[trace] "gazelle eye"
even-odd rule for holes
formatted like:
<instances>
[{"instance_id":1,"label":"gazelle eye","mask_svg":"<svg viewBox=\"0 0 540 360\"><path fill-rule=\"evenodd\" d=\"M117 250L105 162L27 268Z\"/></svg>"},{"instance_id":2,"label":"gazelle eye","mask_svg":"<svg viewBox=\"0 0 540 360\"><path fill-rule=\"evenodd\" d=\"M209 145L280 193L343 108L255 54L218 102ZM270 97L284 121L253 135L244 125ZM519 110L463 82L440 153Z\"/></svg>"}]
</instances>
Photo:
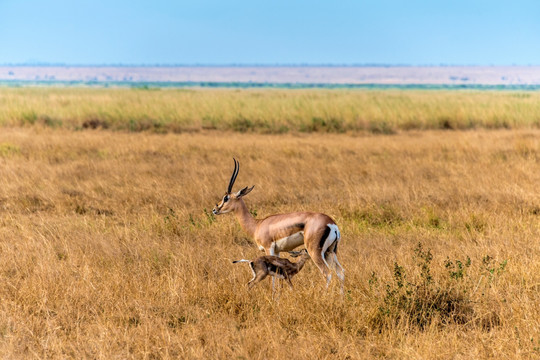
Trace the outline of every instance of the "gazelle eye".
<instances>
[{"instance_id":1,"label":"gazelle eye","mask_svg":"<svg viewBox=\"0 0 540 360\"><path fill-rule=\"evenodd\" d=\"M227 202L229 200L229 196L227 195L226 195L223 200L223 202Z\"/></svg>"}]
</instances>

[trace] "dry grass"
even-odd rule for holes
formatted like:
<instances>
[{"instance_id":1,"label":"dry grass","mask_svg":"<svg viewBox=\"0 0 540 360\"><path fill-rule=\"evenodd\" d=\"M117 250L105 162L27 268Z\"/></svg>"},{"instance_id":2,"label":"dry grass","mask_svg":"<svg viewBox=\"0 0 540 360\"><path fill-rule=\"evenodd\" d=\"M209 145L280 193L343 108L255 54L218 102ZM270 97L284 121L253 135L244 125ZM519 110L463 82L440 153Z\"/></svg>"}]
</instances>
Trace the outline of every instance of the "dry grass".
<instances>
[{"instance_id":1,"label":"dry grass","mask_svg":"<svg viewBox=\"0 0 540 360\"><path fill-rule=\"evenodd\" d=\"M389 136L355 136L343 134L270 135L217 132L166 135L101 131L76 131L33 127L4 129L0 135L0 211L1 215L0 238L0 357L5 358L301 358L357 359L362 358L534 358L540 356L540 195L540 134L539 130L446 132L411 132ZM295 279L296 292L283 288L278 302L272 301L268 283L248 291L245 285L251 274L245 265L231 265L231 259L258 257L259 252L230 215L215 218L208 213L225 189L235 156L242 163L237 186L256 185L246 202L260 216L295 210L316 210L328 213L339 223L343 237L340 259L347 271L346 296L341 300L336 283L326 294L322 278L310 261Z\"/></svg>"},{"instance_id":2,"label":"dry grass","mask_svg":"<svg viewBox=\"0 0 540 360\"><path fill-rule=\"evenodd\" d=\"M0 88L0 126L14 126L40 124L55 128L75 129L101 127L124 131L189 132L211 129L264 133L356 132L389 133L405 130L493 128L540 128L540 92L475 91L363 90L249 90L227 89L200 90L188 89L146 89L36 88Z\"/></svg>"}]
</instances>

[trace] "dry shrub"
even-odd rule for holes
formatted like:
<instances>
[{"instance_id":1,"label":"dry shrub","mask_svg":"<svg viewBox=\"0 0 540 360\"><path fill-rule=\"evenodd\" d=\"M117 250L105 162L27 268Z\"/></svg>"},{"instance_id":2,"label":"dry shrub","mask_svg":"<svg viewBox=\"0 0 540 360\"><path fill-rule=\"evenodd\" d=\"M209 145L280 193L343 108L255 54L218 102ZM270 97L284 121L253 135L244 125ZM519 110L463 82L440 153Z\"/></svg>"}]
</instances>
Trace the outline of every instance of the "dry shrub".
<instances>
[{"instance_id":1,"label":"dry shrub","mask_svg":"<svg viewBox=\"0 0 540 360\"><path fill-rule=\"evenodd\" d=\"M374 295L381 297L378 309L370 320L371 326L380 331L389 331L396 326L417 327L422 330L426 329L435 323L441 325L462 325L472 323L487 331L500 324L500 316L493 308L486 314L478 314L475 308L475 292L485 290L478 288L479 279L483 276L482 271L478 274L469 274L468 270L472 263L471 259L450 261L448 258L445 262L446 271L437 276L432 275L433 271L431 250L424 250L420 242L414 250L417 269L416 277L409 276L404 267L394 262L393 277L390 283L380 284L375 272L370 280ZM488 270L492 282L495 268L486 268L487 263L493 260L490 256L485 256L482 260L484 270ZM497 273L498 276L505 270L506 260L500 263ZM384 290L384 295L380 296L381 286Z\"/></svg>"}]
</instances>

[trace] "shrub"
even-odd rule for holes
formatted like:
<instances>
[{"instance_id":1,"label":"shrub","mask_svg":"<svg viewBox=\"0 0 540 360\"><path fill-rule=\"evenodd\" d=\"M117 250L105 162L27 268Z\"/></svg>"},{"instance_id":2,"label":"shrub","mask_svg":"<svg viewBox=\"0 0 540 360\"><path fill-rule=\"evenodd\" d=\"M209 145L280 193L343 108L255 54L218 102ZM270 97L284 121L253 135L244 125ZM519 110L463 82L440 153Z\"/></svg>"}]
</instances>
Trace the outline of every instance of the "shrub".
<instances>
[{"instance_id":1,"label":"shrub","mask_svg":"<svg viewBox=\"0 0 540 360\"><path fill-rule=\"evenodd\" d=\"M415 277L410 277L410 272L395 261L391 281L385 284L380 284L375 272L369 281L370 288L373 292L382 291L378 307L371 319L370 323L372 327L381 330L399 326L415 327L423 330L435 322L442 325L453 324L465 324L475 319L486 329L490 329L493 325L499 323L499 316L493 312L478 317L475 312L471 295L475 283L478 284L478 280L472 281L466 273L472 262L469 257L464 261L459 260L451 261L448 257L445 263L446 272L438 272L449 276L434 276L432 269L433 256L430 249L425 250L420 242L414 250L414 257L419 271ZM508 263L504 261L496 265L491 257L487 256L482 259L483 267L492 277L501 274Z\"/></svg>"}]
</instances>

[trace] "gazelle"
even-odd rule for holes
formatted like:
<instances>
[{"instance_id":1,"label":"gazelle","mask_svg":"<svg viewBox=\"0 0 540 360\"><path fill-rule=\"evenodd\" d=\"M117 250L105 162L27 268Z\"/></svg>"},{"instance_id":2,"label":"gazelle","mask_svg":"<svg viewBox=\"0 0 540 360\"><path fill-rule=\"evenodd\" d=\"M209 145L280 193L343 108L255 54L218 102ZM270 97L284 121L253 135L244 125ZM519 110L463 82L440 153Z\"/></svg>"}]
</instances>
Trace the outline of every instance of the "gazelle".
<instances>
[{"instance_id":1,"label":"gazelle","mask_svg":"<svg viewBox=\"0 0 540 360\"><path fill-rule=\"evenodd\" d=\"M294 257L301 256L301 258L298 262L294 263L287 259L269 255L259 257L252 261L244 259L233 261L233 263L245 262L249 263L251 269L254 277L248 282L248 289L250 289L269 275L278 278L285 279L288 283L289 287L293 289L291 278L299 272L303 267L305 263L310 257L306 249L301 250L303 251L295 252L288 252Z\"/></svg>"},{"instance_id":2,"label":"gazelle","mask_svg":"<svg viewBox=\"0 0 540 360\"><path fill-rule=\"evenodd\" d=\"M263 219L255 219L248 210L243 198L253 190L254 186L244 188L236 193L231 192L239 171L239 163L233 158L235 166L227 190L221 201L213 210L213 214L218 215L233 212L243 229L254 239L260 250L265 251L267 255L279 256L280 252L290 251L303 244L314 262L326 279L327 288L332 278L330 267L335 271L341 282L341 292L343 292L344 270L337 258L338 246L341 238L339 229L331 217L323 213L305 212L299 212L271 215Z\"/></svg>"}]
</instances>

